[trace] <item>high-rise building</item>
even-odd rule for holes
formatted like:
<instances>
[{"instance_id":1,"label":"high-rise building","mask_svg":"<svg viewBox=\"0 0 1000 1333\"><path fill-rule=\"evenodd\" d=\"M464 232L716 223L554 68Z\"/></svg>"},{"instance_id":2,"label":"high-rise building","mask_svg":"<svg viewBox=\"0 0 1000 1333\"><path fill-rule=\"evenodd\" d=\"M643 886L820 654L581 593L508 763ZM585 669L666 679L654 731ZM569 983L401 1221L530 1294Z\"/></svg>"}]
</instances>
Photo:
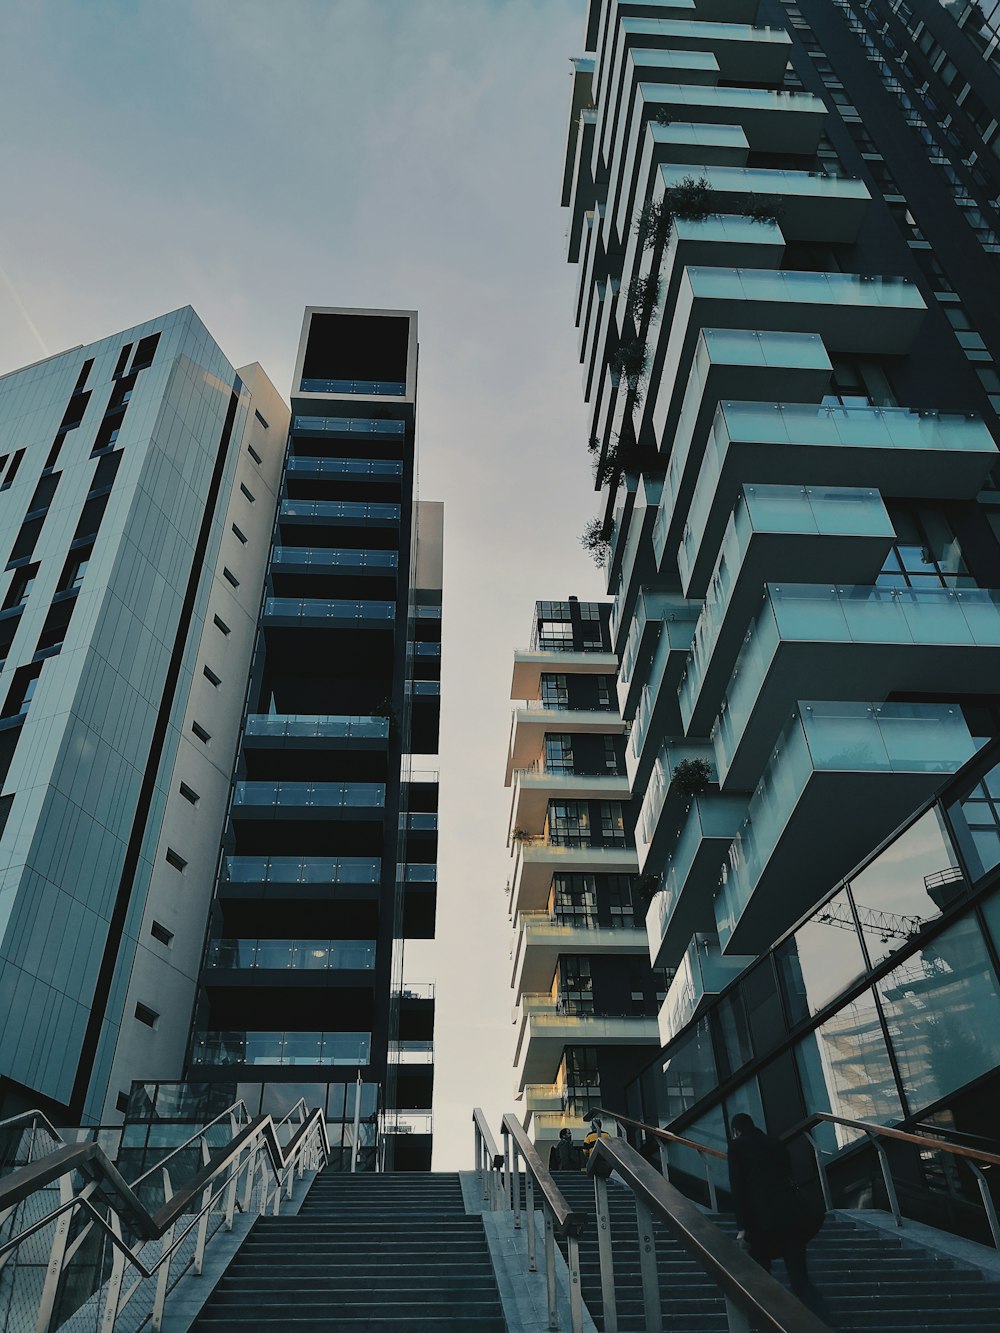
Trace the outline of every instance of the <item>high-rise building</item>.
<instances>
[{"instance_id":1,"label":"high-rise building","mask_svg":"<svg viewBox=\"0 0 1000 1333\"><path fill-rule=\"evenodd\" d=\"M515 999L517 1093L525 1099L525 1126L539 1143L554 1141L566 1126L580 1139L591 1111L604 1101L620 1104L628 1074L657 1048L656 1014L665 990L665 976L651 972L637 891L635 821L625 769L625 732L615 691L616 659L610 648L610 604L569 600L536 602L529 648L515 651L511 696L515 701L505 783L512 788L509 841L513 862L508 906L514 930L511 983Z\"/></svg>"},{"instance_id":2,"label":"high-rise building","mask_svg":"<svg viewBox=\"0 0 1000 1333\"><path fill-rule=\"evenodd\" d=\"M576 315L601 507L584 543L606 558L632 796L638 804L638 868L657 883L646 923L653 964L676 971L659 1015L662 1049L630 1091L631 1105L664 1123L723 1138L730 1114L747 1108L777 1129L862 1092L857 1077L871 1079L871 1114L900 1121L954 1106L963 1084L996 1076L997 1052L969 1059L933 1048L933 1024L894 1048L891 1031L917 991L942 1012L969 968L963 1011L996 1008L998 957L979 910L996 863L994 824L952 813L989 797L992 743L1000 731L1000 522L997 457L997 268L995 136L996 75L968 43L978 8L958 17L937 5L776 4L768 0L591 0L583 56L573 62L573 101L564 182L569 258L578 268ZM840 882L902 824L901 881L893 881L891 854L850 893ZM828 1016L830 1039L814 1060L794 1059L788 1033L814 1027ZM807 961L789 933L803 919L815 921ZM952 773L946 825L927 803ZM907 1071L918 1048L934 1066L915 1090ZM856 1048L877 1039L883 1045L877 1080ZM888 35L907 24L921 55ZM866 987L861 1017L840 1010ZM961 949L940 948L950 929L963 932ZM895 968L893 999L875 984ZM924 58L951 92L936 92ZM833 961L852 948L856 966Z\"/></svg>"},{"instance_id":3,"label":"high-rise building","mask_svg":"<svg viewBox=\"0 0 1000 1333\"><path fill-rule=\"evenodd\" d=\"M434 991L403 977L404 938L433 935L436 894L437 771L440 677L442 507L414 500L417 342L414 312L309 308L304 320L289 411L257 365L234 372L190 308L0 379L0 538L9 554L0 628L2 638L0 988L7 1020L0 1041L0 1108L42 1104L64 1123L183 1119L236 1099L282 1113L301 1096L326 1108L334 1140L353 1150L351 1124L360 1118L367 1161L380 1124L383 1165L429 1165Z\"/></svg>"}]
</instances>

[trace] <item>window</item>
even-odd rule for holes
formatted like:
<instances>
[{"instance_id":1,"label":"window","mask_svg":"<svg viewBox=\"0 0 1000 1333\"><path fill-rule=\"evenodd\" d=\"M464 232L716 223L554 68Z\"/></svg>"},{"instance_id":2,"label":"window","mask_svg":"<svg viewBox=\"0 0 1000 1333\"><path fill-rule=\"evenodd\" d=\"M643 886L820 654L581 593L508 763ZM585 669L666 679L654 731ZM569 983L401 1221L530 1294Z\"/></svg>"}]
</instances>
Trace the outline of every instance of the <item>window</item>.
<instances>
[{"instance_id":1,"label":"window","mask_svg":"<svg viewBox=\"0 0 1000 1333\"><path fill-rule=\"evenodd\" d=\"M543 620L538 626L538 648L542 651L564 651L571 650L573 645L573 632L572 625L568 620L562 621Z\"/></svg>"},{"instance_id":2,"label":"window","mask_svg":"<svg viewBox=\"0 0 1000 1333\"><path fill-rule=\"evenodd\" d=\"M563 924L589 927L596 924L597 908L596 879L592 874L558 874L553 877L552 910L556 920Z\"/></svg>"},{"instance_id":3,"label":"window","mask_svg":"<svg viewBox=\"0 0 1000 1333\"><path fill-rule=\"evenodd\" d=\"M197 805L200 799L200 795L186 783L182 781L179 786L179 791L183 798L193 805Z\"/></svg>"},{"instance_id":4,"label":"window","mask_svg":"<svg viewBox=\"0 0 1000 1333\"><path fill-rule=\"evenodd\" d=\"M197 738L207 745L210 741L211 737L207 730L196 721L192 721L192 731Z\"/></svg>"},{"instance_id":5,"label":"window","mask_svg":"<svg viewBox=\"0 0 1000 1333\"><path fill-rule=\"evenodd\" d=\"M559 1070L558 1081L562 1086L565 1113L586 1120L592 1110L601 1104L601 1097L597 1047L569 1046L564 1049L563 1060Z\"/></svg>"},{"instance_id":6,"label":"window","mask_svg":"<svg viewBox=\"0 0 1000 1333\"><path fill-rule=\"evenodd\" d=\"M204 675L214 687L218 688L221 684L221 679L208 665L204 665L203 670Z\"/></svg>"},{"instance_id":7,"label":"window","mask_svg":"<svg viewBox=\"0 0 1000 1333\"><path fill-rule=\"evenodd\" d=\"M122 1114L126 1114L129 1106L129 1097L127 1093L121 1091L117 1093L116 1102L116 1111Z\"/></svg>"},{"instance_id":8,"label":"window","mask_svg":"<svg viewBox=\"0 0 1000 1333\"><path fill-rule=\"evenodd\" d=\"M61 474L52 474L41 477L29 502L28 513L33 514L47 512L57 487Z\"/></svg>"},{"instance_id":9,"label":"window","mask_svg":"<svg viewBox=\"0 0 1000 1333\"><path fill-rule=\"evenodd\" d=\"M59 581L58 591L63 592L79 588L82 584L88 568L92 552L92 545L75 552L70 552Z\"/></svg>"},{"instance_id":10,"label":"window","mask_svg":"<svg viewBox=\"0 0 1000 1333\"><path fill-rule=\"evenodd\" d=\"M931 506L913 506L891 503L888 509L898 538L887 556L876 582L877 586L903 588L975 586L954 531L942 511Z\"/></svg>"},{"instance_id":11,"label":"window","mask_svg":"<svg viewBox=\"0 0 1000 1333\"><path fill-rule=\"evenodd\" d=\"M48 612L36 645L36 653L52 649L58 649L64 641L75 606L75 598L61 598L54 602Z\"/></svg>"},{"instance_id":12,"label":"window","mask_svg":"<svg viewBox=\"0 0 1000 1333\"><path fill-rule=\"evenodd\" d=\"M586 801L570 801L566 802L550 801L548 817L548 840L551 844L559 846L586 846L590 843L589 807Z\"/></svg>"},{"instance_id":13,"label":"window","mask_svg":"<svg viewBox=\"0 0 1000 1333\"><path fill-rule=\"evenodd\" d=\"M557 1006L562 1013L571 1014L592 1014L594 1010L593 983L590 960L588 956L567 955L560 957L555 980Z\"/></svg>"},{"instance_id":14,"label":"window","mask_svg":"<svg viewBox=\"0 0 1000 1333\"><path fill-rule=\"evenodd\" d=\"M230 628L217 614L213 618L215 626L227 637L231 632Z\"/></svg>"},{"instance_id":15,"label":"window","mask_svg":"<svg viewBox=\"0 0 1000 1333\"><path fill-rule=\"evenodd\" d=\"M572 734L557 734L546 734L544 741L545 751L544 767L547 772L556 773L573 773L574 763Z\"/></svg>"},{"instance_id":16,"label":"window","mask_svg":"<svg viewBox=\"0 0 1000 1333\"><path fill-rule=\"evenodd\" d=\"M255 497L242 482L239 487L241 491L250 503L255 503Z\"/></svg>"},{"instance_id":17,"label":"window","mask_svg":"<svg viewBox=\"0 0 1000 1333\"><path fill-rule=\"evenodd\" d=\"M155 1028L159 1015L155 1010L141 1003L137 1003L135 1010L135 1018L150 1028Z\"/></svg>"},{"instance_id":18,"label":"window","mask_svg":"<svg viewBox=\"0 0 1000 1333\"><path fill-rule=\"evenodd\" d=\"M255 463L259 465L262 463L262 458L253 447L254 446L248 444L247 451Z\"/></svg>"},{"instance_id":19,"label":"window","mask_svg":"<svg viewBox=\"0 0 1000 1333\"><path fill-rule=\"evenodd\" d=\"M57 460L63 443L65 439L65 433L59 433L56 436L53 444L46 459L43 471L44 473L54 467Z\"/></svg>"},{"instance_id":20,"label":"window","mask_svg":"<svg viewBox=\"0 0 1000 1333\"><path fill-rule=\"evenodd\" d=\"M596 677L597 698L598 706L602 708L610 708L612 697L611 693L613 681L611 677L604 675L600 675Z\"/></svg>"},{"instance_id":21,"label":"window","mask_svg":"<svg viewBox=\"0 0 1000 1333\"><path fill-rule=\"evenodd\" d=\"M151 924L150 933L158 942L168 947L172 944L174 933L158 922L154 920Z\"/></svg>"},{"instance_id":22,"label":"window","mask_svg":"<svg viewBox=\"0 0 1000 1333\"><path fill-rule=\"evenodd\" d=\"M15 478L25 451L23 448L14 453L6 473L0 486L0 490L8 489L12 484Z\"/></svg>"},{"instance_id":23,"label":"window","mask_svg":"<svg viewBox=\"0 0 1000 1333\"><path fill-rule=\"evenodd\" d=\"M115 453L101 458L96 467L87 496L93 496L108 489L113 485L121 460L121 454Z\"/></svg>"},{"instance_id":24,"label":"window","mask_svg":"<svg viewBox=\"0 0 1000 1333\"><path fill-rule=\"evenodd\" d=\"M621 803L616 802L602 802L600 806L601 832L602 839L606 842L624 843L625 835Z\"/></svg>"},{"instance_id":25,"label":"window","mask_svg":"<svg viewBox=\"0 0 1000 1333\"><path fill-rule=\"evenodd\" d=\"M114 379L118 379L124 372L133 345L131 343L123 346L118 358L113 376Z\"/></svg>"},{"instance_id":26,"label":"window","mask_svg":"<svg viewBox=\"0 0 1000 1333\"><path fill-rule=\"evenodd\" d=\"M234 522L232 525L232 531L237 538L242 544L246 544L248 540L247 536L243 532Z\"/></svg>"},{"instance_id":27,"label":"window","mask_svg":"<svg viewBox=\"0 0 1000 1333\"><path fill-rule=\"evenodd\" d=\"M19 561L29 559L33 552L44 522L44 516L33 519L27 520L22 524L11 550L8 566Z\"/></svg>"},{"instance_id":28,"label":"window","mask_svg":"<svg viewBox=\"0 0 1000 1333\"><path fill-rule=\"evenodd\" d=\"M186 867L187 861L183 858L173 849L168 847L165 856L167 863L177 870L182 872Z\"/></svg>"},{"instance_id":29,"label":"window","mask_svg":"<svg viewBox=\"0 0 1000 1333\"><path fill-rule=\"evenodd\" d=\"M255 409L254 414L257 420L265 430L269 429L269 424L259 411Z\"/></svg>"},{"instance_id":30,"label":"window","mask_svg":"<svg viewBox=\"0 0 1000 1333\"><path fill-rule=\"evenodd\" d=\"M632 889L632 878L627 875L615 875L607 876L607 895L611 927L628 927L634 924Z\"/></svg>"},{"instance_id":31,"label":"window","mask_svg":"<svg viewBox=\"0 0 1000 1333\"><path fill-rule=\"evenodd\" d=\"M94 363L94 359L90 358L84 362L75 385L73 392L78 394L84 388L91 369Z\"/></svg>"},{"instance_id":32,"label":"window","mask_svg":"<svg viewBox=\"0 0 1000 1333\"><path fill-rule=\"evenodd\" d=\"M19 668L15 673L1 715L6 718L26 713L36 688L43 663L37 663L26 667Z\"/></svg>"},{"instance_id":33,"label":"window","mask_svg":"<svg viewBox=\"0 0 1000 1333\"><path fill-rule=\"evenodd\" d=\"M229 582L232 587L237 588L240 582L239 580L228 567L224 567L223 575L227 582Z\"/></svg>"},{"instance_id":34,"label":"window","mask_svg":"<svg viewBox=\"0 0 1000 1333\"><path fill-rule=\"evenodd\" d=\"M147 368L152 364L160 336L158 332L141 339L137 345L132 365L132 372Z\"/></svg>"},{"instance_id":35,"label":"window","mask_svg":"<svg viewBox=\"0 0 1000 1333\"><path fill-rule=\"evenodd\" d=\"M15 572L7 594L4 600L2 609L6 610L20 606L25 603L37 577L40 566L36 563L21 568Z\"/></svg>"},{"instance_id":36,"label":"window","mask_svg":"<svg viewBox=\"0 0 1000 1333\"><path fill-rule=\"evenodd\" d=\"M567 707L569 702L567 676L559 673L541 673L540 681L542 702L549 707Z\"/></svg>"},{"instance_id":37,"label":"window","mask_svg":"<svg viewBox=\"0 0 1000 1333\"><path fill-rule=\"evenodd\" d=\"M617 756L615 738L612 736L604 736L604 767L610 773L617 774L619 769L618 757Z\"/></svg>"}]
</instances>

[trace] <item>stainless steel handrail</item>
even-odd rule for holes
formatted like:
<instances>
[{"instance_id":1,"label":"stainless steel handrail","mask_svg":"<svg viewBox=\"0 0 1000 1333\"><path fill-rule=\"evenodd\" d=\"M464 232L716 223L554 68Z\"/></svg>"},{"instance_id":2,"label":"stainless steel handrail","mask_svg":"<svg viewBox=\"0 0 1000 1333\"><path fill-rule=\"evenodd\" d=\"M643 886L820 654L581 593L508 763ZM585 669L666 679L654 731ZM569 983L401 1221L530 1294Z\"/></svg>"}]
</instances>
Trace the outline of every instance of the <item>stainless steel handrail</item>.
<instances>
[{"instance_id":1,"label":"stainless steel handrail","mask_svg":"<svg viewBox=\"0 0 1000 1333\"><path fill-rule=\"evenodd\" d=\"M637 1120L603 1108L598 1108L591 1113L603 1119L615 1120L618 1124L640 1129L660 1140L675 1143L694 1150L700 1153L709 1195L710 1207L713 1212L718 1212L717 1186L711 1170L711 1159L727 1160L727 1154L723 1151Z\"/></svg>"},{"instance_id":2,"label":"stainless steel handrail","mask_svg":"<svg viewBox=\"0 0 1000 1333\"><path fill-rule=\"evenodd\" d=\"M503 1156L498 1150L484 1113L481 1108L477 1107L473 1109L474 1138L476 1171L481 1190L482 1201L488 1204L491 1211L500 1207L501 1187L500 1173L503 1166Z\"/></svg>"},{"instance_id":3,"label":"stainless steel handrail","mask_svg":"<svg viewBox=\"0 0 1000 1333\"><path fill-rule=\"evenodd\" d=\"M653 1223L654 1215L663 1222L686 1251L721 1290L725 1297L730 1333L749 1333L752 1318L756 1327L769 1333L831 1333L829 1328L706 1217L696 1205L673 1186L620 1138L598 1138L588 1160L587 1170L595 1184L604 1326L607 1333L618 1333L614 1280L613 1249L607 1198L607 1179L614 1173L634 1195L638 1227L640 1274L643 1293L645 1333L663 1333L664 1326Z\"/></svg>"},{"instance_id":4,"label":"stainless steel handrail","mask_svg":"<svg viewBox=\"0 0 1000 1333\"><path fill-rule=\"evenodd\" d=\"M202 1139L203 1168L177 1193L172 1192L168 1170L163 1171L165 1203L151 1214L97 1143L67 1144L0 1179L0 1217L45 1186L59 1183L60 1204L0 1246L0 1260L34 1235L54 1224L54 1234L35 1326L36 1333L49 1333L53 1329L59 1284L66 1266L85 1235L95 1226L111 1241L113 1255L111 1274L96 1295L95 1325L105 1333L112 1333L118 1314L147 1278L157 1277L149 1323L154 1333L160 1329L169 1282L171 1260L183 1241L196 1229L195 1249L190 1261L200 1274L208 1237L209 1214L224 1195L224 1228L231 1231L236 1210L249 1211L259 1175L269 1167L275 1188L261 1187L259 1211L279 1212L281 1196L291 1197L295 1176L330 1159L324 1114L317 1109L302 1119L286 1150L282 1148L272 1116L259 1116L235 1135L223 1155L210 1162L206 1141ZM153 1263L147 1264L139 1252L143 1244L163 1239L164 1245ZM83 1229L68 1245L72 1215L78 1208L89 1218ZM139 1242L134 1248L123 1237L122 1219L135 1232ZM137 1281L122 1295L126 1266L137 1273ZM99 1190L101 1203L110 1206L110 1218L105 1218L92 1201ZM72 1173L80 1172L88 1184L74 1194ZM244 1179L242 1202L237 1199L241 1175ZM174 1229L191 1208L178 1235Z\"/></svg>"},{"instance_id":5,"label":"stainless steel handrail","mask_svg":"<svg viewBox=\"0 0 1000 1333\"><path fill-rule=\"evenodd\" d=\"M539 1191L543 1225L549 1329L558 1329L557 1292L555 1258L555 1233L566 1239L572 1333L581 1333L583 1313L579 1250L579 1236L587 1217L572 1210L515 1115L508 1113L503 1116L505 1200L512 1210L515 1231L521 1227L520 1184L520 1162L524 1164L525 1210L529 1273L537 1271L535 1228L535 1190Z\"/></svg>"}]
</instances>

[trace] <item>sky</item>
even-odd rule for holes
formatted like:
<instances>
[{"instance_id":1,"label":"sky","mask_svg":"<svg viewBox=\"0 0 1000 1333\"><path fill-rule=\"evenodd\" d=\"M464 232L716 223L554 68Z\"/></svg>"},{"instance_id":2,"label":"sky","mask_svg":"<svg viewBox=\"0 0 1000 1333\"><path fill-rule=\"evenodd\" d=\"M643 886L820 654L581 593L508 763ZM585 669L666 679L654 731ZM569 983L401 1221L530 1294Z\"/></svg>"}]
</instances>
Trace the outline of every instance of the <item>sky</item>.
<instances>
[{"instance_id":1,"label":"sky","mask_svg":"<svg viewBox=\"0 0 1000 1333\"><path fill-rule=\"evenodd\" d=\"M597 507L586 451L587 435L560 190L570 93L569 58L582 49L583 0L5 0L0 115L0 373L191 303L235 367L257 360L286 397L305 305L413 308L419 310L419 485L422 498L445 501L438 939L408 946L407 977L437 982L435 1170L472 1166L471 1107L481 1104L494 1124L514 1103L506 839L509 793L503 786L513 648L527 645L534 600L602 596L602 578L578 543Z\"/></svg>"}]
</instances>

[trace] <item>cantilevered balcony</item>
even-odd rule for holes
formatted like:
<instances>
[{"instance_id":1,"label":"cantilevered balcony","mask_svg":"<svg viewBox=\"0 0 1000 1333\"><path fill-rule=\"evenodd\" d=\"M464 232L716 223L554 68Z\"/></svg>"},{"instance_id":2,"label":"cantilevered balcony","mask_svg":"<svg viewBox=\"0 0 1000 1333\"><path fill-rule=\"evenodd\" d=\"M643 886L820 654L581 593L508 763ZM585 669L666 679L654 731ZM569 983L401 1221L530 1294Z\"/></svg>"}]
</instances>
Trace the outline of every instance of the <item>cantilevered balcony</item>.
<instances>
[{"instance_id":1,"label":"cantilevered balcony","mask_svg":"<svg viewBox=\"0 0 1000 1333\"><path fill-rule=\"evenodd\" d=\"M235 1031L212 1031L194 1033L192 1041L191 1063L195 1065L230 1066L366 1066L371 1055L371 1034L367 1032Z\"/></svg>"},{"instance_id":2,"label":"cantilevered balcony","mask_svg":"<svg viewBox=\"0 0 1000 1333\"><path fill-rule=\"evenodd\" d=\"M665 351L654 350L650 362L663 365L660 383L654 382L653 428L658 446L668 453L680 414L683 390L690 374L699 332L704 328L770 330L820 335L827 351L863 355L903 355L908 351L924 317L925 306L916 285L902 278L865 276L844 273L750 268L734 269L689 266L682 275L672 322L661 327L659 338L668 338Z\"/></svg>"},{"instance_id":3,"label":"cantilevered balcony","mask_svg":"<svg viewBox=\"0 0 1000 1333\"><path fill-rule=\"evenodd\" d=\"M717 937L713 934L698 933L693 937L676 970L658 1015L660 1042L663 1047L704 1010L708 1003L738 976L753 959L749 956L725 956L721 954Z\"/></svg>"},{"instance_id":4,"label":"cantilevered balcony","mask_svg":"<svg viewBox=\"0 0 1000 1333\"><path fill-rule=\"evenodd\" d=\"M805 403L769 403L722 401L708 435L697 478L688 500L672 461L666 477L654 545L660 559L666 559L683 534L691 586L705 586L744 481L783 483L793 476L798 484L809 486L852 486L860 480L884 494L946 499L969 499L980 490L997 458L997 448L985 424L976 417L911 411L905 408L816 406Z\"/></svg>"},{"instance_id":5,"label":"cantilevered balcony","mask_svg":"<svg viewBox=\"0 0 1000 1333\"><path fill-rule=\"evenodd\" d=\"M722 789L749 789L755 786L795 700L807 694L857 700L884 699L896 690L940 696L945 689L960 694L994 694L1000 674L1000 592L973 588L895 588L766 583L763 602L742 646L712 737Z\"/></svg>"},{"instance_id":6,"label":"cantilevered balcony","mask_svg":"<svg viewBox=\"0 0 1000 1333\"><path fill-rule=\"evenodd\" d=\"M280 524L319 523L328 526L389 528L397 526L400 520L400 506L396 504L325 500L283 499L279 507L279 520Z\"/></svg>"},{"instance_id":7,"label":"cantilevered balcony","mask_svg":"<svg viewBox=\"0 0 1000 1333\"><path fill-rule=\"evenodd\" d=\"M377 898L381 876L381 860L373 857L314 857L276 856L270 857L225 855L223 859L219 890L220 899L264 899L269 901L315 899L367 900Z\"/></svg>"},{"instance_id":8,"label":"cantilevered balcony","mask_svg":"<svg viewBox=\"0 0 1000 1333\"><path fill-rule=\"evenodd\" d=\"M578 873L634 875L637 871L636 849L622 845L600 846L563 846L539 839L516 839L509 905L511 913L544 909L547 904L554 874Z\"/></svg>"},{"instance_id":9,"label":"cantilevered balcony","mask_svg":"<svg viewBox=\"0 0 1000 1333\"><path fill-rule=\"evenodd\" d=\"M743 487L723 539L678 694L685 734L706 735L713 721L748 626L759 607L761 588L768 577L795 576L806 570L817 580L844 580L851 583L874 583L896 534L878 491L850 488L763 485ZM690 581L694 558L686 545L681 545L681 579Z\"/></svg>"},{"instance_id":10,"label":"cantilevered balcony","mask_svg":"<svg viewBox=\"0 0 1000 1333\"><path fill-rule=\"evenodd\" d=\"M393 631L397 608L394 602L306 598L302 599L270 597L265 599L263 610L263 622L265 626L326 628L339 630L356 628Z\"/></svg>"},{"instance_id":11,"label":"cantilevered balcony","mask_svg":"<svg viewBox=\"0 0 1000 1333\"><path fill-rule=\"evenodd\" d=\"M630 720L635 716L643 690L652 672L654 661L664 680L677 678L678 683L683 669L684 656L689 649L695 625L701 612L701 604L673 594L642 588L636 600L623 650L618 679L618 694L622 715Z\"/></svg>"},{"instance_id":12,"label":"cantilevered balcony","mask_svg":"<svg viewBox=\"0 0 1000 1333\"><path fill-rule=\"evenodd\" d=\"M975 753L975 745L959 708L948 704L802 702L784 728L731 849L714 910L720 941L727 954L761 952L816 904L826 892L941 784L944 775L955 771ZM941 671L936 686L962 676Z\"/></svg>"},{"instance_id":13,"label":"cantilevered balcony","mask_svg":"<svg viewBox=\"0 0 1000 1333\"><path fill-rule=\"evenodd\" d=\"M658 511L662 480L659 476L642 475L639 479L633 502L622 511L619 535L620 549L614 554L609 570L609 586L612 586L613 572L617 566L617 587L610 620L611 633L616 652L620 650L631 625L642 584L655 580L657 573L652 543L652 533Z\"/></svg>"},{"instance_id":14,"label":"cantilevered balcony","mask_svg":"<svg viewBox=\"0 0 1000 1333\"><path fill-rule=\"evenodd\" d=\"M345 435L360 435L401 436L405 434L406 426L404 421L369 417L336 417L305 415L295 415L293 419L292 434L297 435L315 436L328 435L336 436Z\"/></svg>"},{"instance_id":15,"label":"cantilevered balcony","mask_svg":"<svg viewBox=\"0 0 1000 1333\"><path fill-rule=\"evenodd\" d=\"M671 597L670 603L661 610L658 632L651 653L648 670L640 672L641 662L634 669L643 681L639 692L626 753L626 766L632 791L643 792L660 741L664 735L678 735L681 729L677 693L702 604Z\"/></svg>"},{"instance_id":16,"label":"cantilevered balcony","mask_svg":"<svg viewBox=\"0 0 1000 1333\"><path fill-rule=\"evenodd\" d=\"M645 104L651 116L661 111L667 119L709 124L718 123L739 124L746 134L752 150L810 156L816 152L826 116L823 100L809 93L741 87L705 87L680 83L675 84L642 82L637 89L636 102Z\"/></svg>"},{"instance_id":17,"label":"cantilevered balcony","mask_svg":"<svg viewBox=\"0 0 1000 1333\"><path fill-rule=\"evenodd\" d=\"M315 983L324 979L316 975L344 971L372 971L375 966L376 945L374 941L354 940L303 940L214 938L210 939L204 967L208 973L280 972L302 974L306 984ZM273 978L263 978L263 984L274 984Z\"/></svg>"},{"instance_id":18,"label":"cantilevered balcony","mask_svg":"<svg viewBox=\"0 0 1000 1333\"><path fill-rule=\"evenodd\" d=\"M514 771L530 769L541 761L546 733L591 734L621 734L627 727L614 710L559 707L548 705L539 700L529 700L525 706L514 709L505 781L509 784Z\"/></svg>"},{"instance_id":19,"label":"cantilevered balcony","mask_svg":"<svg viewBox=\"0 0 1000 1333\"><path fill-rule=\"evenodd\" d=\"M286 473L291 478L317 480L373 481L399 484L403 475L403 464L401 460L294 455L288 459Z\"/></svg>"},{"instance_id":20,"label":"cantilevered balcony","mask_svg":"<svg viewBox=\"0 0 1000 1333\"><path fill-rule=\"evenodd\" d=\"M670 968L676 967L693 934L715 929L713 899L721 868L732 841L745 821L748 797L707 794L694 797L681 825L661 879L661 888L655 893L646 916L646 926L652 966Z\"/></svg>"},{"instance_id":21,"label":"cantilevered balcony","mask_svg":"<svg viewBox=\"0 0 1000 1333\"><path fill-rule=\"evenodd\" d=\"M560 1062L565 1046L658 1046L658 1027L656 1018L639 1015L603 1015L567 1012L547 994L533 995L525 994L515 1012L516 1039L515 1062L519 1089L530 1083L537 1083L552 1079Z\"/></svg>"},{"instance_id":22,"label":"cantilevered balcony","mask_svg":"<svg viewBox=\"0 0 1000 1333\"><path fill-rule=\"evenodd\" d=\"M343 782L316 783L293 781L245 781L235 783L231 812L233 818L272 819L370 820L383 818L385 803L385 785L381 783Z\"/></svg>"},{"instance_id":23,"label":"cantilevered balcony","mask_svg":"<svg viewBox=\"0 0 1000 1333\"><path fill-rule=\"evenodd\" d=\"M511 836L516 829L530 836L541 836L544 828L550 800L594 800L627 802L629 798L629 786L627 777L608 770L590 773L557 771L541 766L515 772L510 821Z\"/></svg>"},{"instance_id":24,"label":"cantilevered balcony","mask_svg":"<svg viewBox=\"0 0 1000 1333\"><path fill-rule=\"evenodd\" d=\"M398 552L390 550L374 550L278 546L272 551L271 564L275 573L365 576L384 578L394 576L398 568Z\"/></svg>"},{"instance_id":25,"label":"cantilevered balcony","mask_svg":"<svg viewBox=\"0 0 1000 1333\"><path fill-rule=\"evenodd\" d=\"M516 994L541 991L551 986L560 954L639 956L645 959L647 952L646 932L640 927L632 926L613 927L584 924L559 919L547 911L519 912L517 919L517 933L511 985Z\"/></svg>"},{"instance_id":26,"label":"cantilevered balcony","mask_svg":"<svg viewBox=\"0 0 1000 1333\"><path fill-rule=\"evenodd\" d=\"M365 750L384 750L388 744L390 720L386 717L356 716L287 715L249 714L246 719L244 730L244 745L248 748L319 748Z\"/></svg>"},{"instance_id":27,"label":"cantilevered balcony","mask_svg":"<svg viewBox=\"0 0 1000 1333\"><path fill-rule=\"evenodd\" d=\"M673 739L663 742L652 767L636 825L636 847L640 871L645 871L647 863L659 867L668 856L692 795L676 777L678 766L695 760L706 764L710 776L707 785L717 786L713 749L709 743Z\"/></svg>"},{"instance_id":28,"label":"cantilevered balcony","mask_svg":"<svg viewBox=\"0 0 1000 1333\"><path fill-rule=\"evenodd\" d=\"M655 441L654 418L669 413L670 394L682 393L676 428L667 445L668 467L661 487L659 508L653 536L654 556L663 565L666 551L672 560L721 400L746 399L772 403L786 398L796 403L818 403L828 388L833 367L819 335L752 330L706 329L698 333L687 381L674 383L667 374L662 376L650 402L636 412L636 425L651 446ZM668 563L666 567L671 576L675 569Z\"/></svg>"},{"instance_id":29,"label":"cantilevered balcony","mask_svg":"<svg viewBox=\"0 0 1000 1333\"><path fill-rule=\"evenodd\" d=\"M537 700L540 694L540 678L542 673L554 673L578 675L614 675L617 668L617 659L614 653L601 650L593 651L567 651L551 649L516 649L514 655L513 674L510 697L515 700Z\"/></svg>"}]
</instances>

